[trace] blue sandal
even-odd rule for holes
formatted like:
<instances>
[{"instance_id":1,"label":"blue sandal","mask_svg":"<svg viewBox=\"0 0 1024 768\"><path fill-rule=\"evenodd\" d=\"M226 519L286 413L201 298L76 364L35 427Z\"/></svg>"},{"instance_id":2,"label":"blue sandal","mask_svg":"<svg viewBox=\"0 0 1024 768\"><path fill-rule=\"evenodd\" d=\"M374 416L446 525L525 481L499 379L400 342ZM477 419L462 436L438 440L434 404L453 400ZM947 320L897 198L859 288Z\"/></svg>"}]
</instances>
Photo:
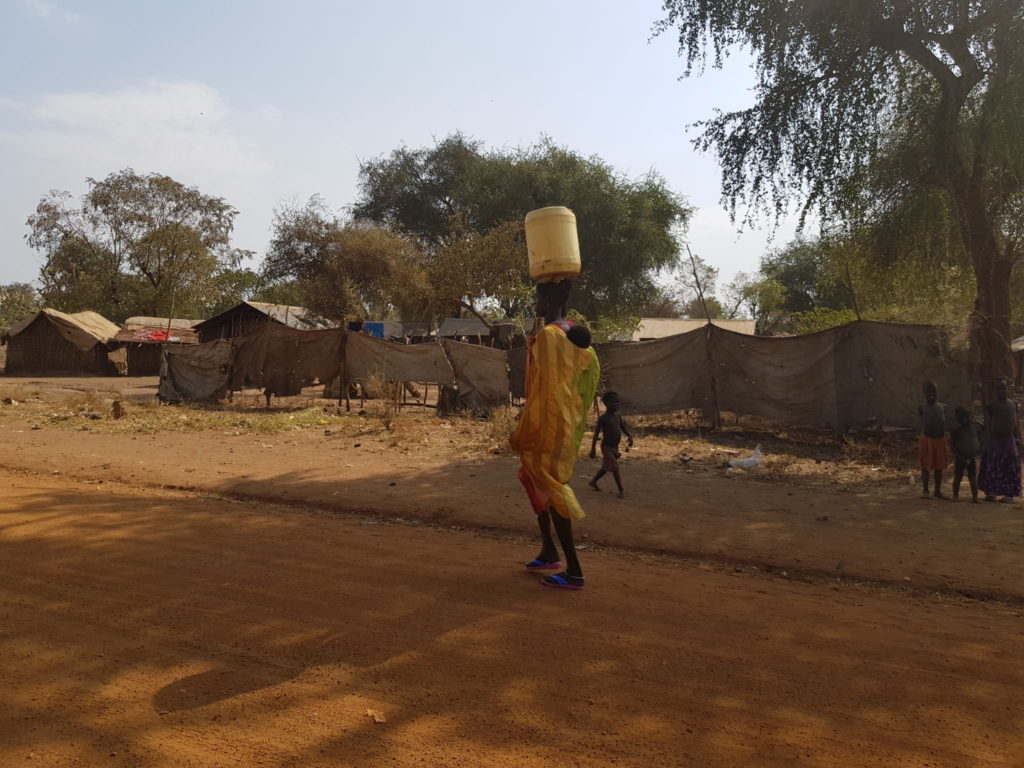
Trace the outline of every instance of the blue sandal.
<instances>
[{"instance_id":1,"label":"blue sandal","mask_svg":"<svg viewBox=\"0 0 1024 768\"><path fill-rule=\"evenodd\" d=\"M556 574L545 575L540 581L541 585L559 589L580 590L584 588L584 581L583 577L572 576L563 571L563 572Z\"/></svg>"},{"instance_id":2,"label":"blue sandal","mask_svg":"<svg viewBox=\"0 0 1024 768\"><path fill-rule=\"evenodd\" d=\"M562 563L558 560L549 562L539 559L535 559L525 564L525 566L528 571L536 571L559 570L562 568Z\"/></svg>"}]
</instances>

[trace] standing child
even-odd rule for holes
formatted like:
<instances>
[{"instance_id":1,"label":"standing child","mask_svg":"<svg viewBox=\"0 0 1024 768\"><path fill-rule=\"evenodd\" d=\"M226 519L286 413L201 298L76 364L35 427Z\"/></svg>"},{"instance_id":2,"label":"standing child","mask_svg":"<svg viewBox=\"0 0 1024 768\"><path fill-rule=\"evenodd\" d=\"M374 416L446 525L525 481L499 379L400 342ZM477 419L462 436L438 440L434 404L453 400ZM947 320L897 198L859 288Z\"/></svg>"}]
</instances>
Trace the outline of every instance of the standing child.
<instances>
[{"instance_id":1,"label":"standing child","mask_svg":"<svg viewBox=\"0 0 1024 768\"><path fill-rule=\"evenodd\" d=\"M596 458L596 447L599 436L603 435L601 442L601 450L603 462L602 467L588 484L595 490L600 490L597 483L607 472L612 474L618 488L618 497L623 499L624 493L618 461L620 457L619 446L623 432L628 437L627 446L632 447L633 439L629 430L619 411L621 403L617 392L608 391L601 398L607 410L598 420L593 437L590 458Z\"/></svg>"},{"instance_id":2,"label":"standing child","mask_svg":"<svg viewBox=\"0 0 1024 768\"><path fill-rule=\"evenodd\" d=\"M925 381L922 386L925 401L918 409L921 426L918 450L923 489L922 498L929 498L929 475L934 472L934 498L945 498L941 491L942 473L948 463L948 456L945 435L945 426L946 422L945 405L937 400L937 385L932 381Z\"/></svg>"},{"instance_id":3,"label":"standing child","mask_svg":"<svg viewBox=\"0 0 1024 768\"><path fill-rule=\"evenodd\" d=\"M980 423L972 417L967 408L958 405L955 411L955 416L958 426L951 430L950 435L954 456L954 464L955 470L952 493L953 498L957 500L963 476L966 470L973 503L979 503L978 491L977 459L980 455L982 447L982 428Z\"/></svg>"},{"instance_id":4,"label":"standing child","mask_svg":"<svg viewBox=\"0 0 1024 768\"><path fill-rule=\"evenodd\" d=\"M1016 403L1009 398L1009 389L1006 380L998 380L995 384L995 400L985 406L985 426L987 435L982 455L979 486L986 495L986 501L995 501L998 496L1001 502L1011 503L1014 497L1021 495L1021 467L1020 448L1021 434L1018 422Z\"/></svg>"}]
</instances>

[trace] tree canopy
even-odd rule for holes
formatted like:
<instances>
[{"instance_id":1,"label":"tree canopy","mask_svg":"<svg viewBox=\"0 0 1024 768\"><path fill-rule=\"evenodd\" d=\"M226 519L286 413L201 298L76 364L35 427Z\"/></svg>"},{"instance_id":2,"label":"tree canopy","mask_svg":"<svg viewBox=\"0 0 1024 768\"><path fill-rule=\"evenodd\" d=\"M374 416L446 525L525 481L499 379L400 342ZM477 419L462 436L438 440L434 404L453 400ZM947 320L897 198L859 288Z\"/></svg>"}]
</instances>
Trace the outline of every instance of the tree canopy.
<instances>
[{"instance_id":1,"label":"tree canopy","mask_svg":"<svg viewBox=\"0 0 1024 768\"><path fill-rule=\"evenodd\" d=\"M309 310L336 322L384 317L394 312L406 319L417 319L429 313L429 291L427 278L416 243L410 238L383 228L352 223L335 214L320 197L315 196L302 206L289 205L279 208L275 214L272 239L264 262L262 275L267 286L289 285L294 294Z\"/></svg>"},{"instance_id":2,"label":"tree canopy","mask_svg":"<svg viewBox=\"0 0 1024 768\"><path fill-rule=\"evenodd\" d=\"M40 305L36 291L32 286L26 283L12 283L10 284L0 285L0 333L15 322L39 309Z\"/></svg>"},{"instance_id":3,"label":"tree canopy","mask_svg":"<svg viewBox=\"0 0 1024 768\"><path fill-rule=\"evenodd\" d=\"M41 297L46 304L67 311L93 310L119 321L132 314L195 316L226 303L226 296L252 283L252 274L237 268L246 253L231 247L230 236L237 211L220 197L209 196L160 174L141 175L128 168L99 180L87 179L88 190L76 205L69 192L54 191L43 197L29 221L28 243L42 253L45 260L40 273Z\"/></svg>"},{"instance_id":4,"label":"tree canopy","mask_svg":"<svg viewBox=\"0 0 1024 768\"><path fill-rule=\"evenodd\" d=\"M431 147L417 149L401 148L363 164L360 173L360 196L352 211L355 218L391 227L416 239L429 259L444 249L476 242L486 250L500 231L506 239L532 209L561 204L575 211L584 268L574 293L574 303L586 316L633 314L657 294L656 273L677 264L678 252L675 231L687 223L692 210L654 171L635 179L626 178L598 157L585 157L545 140L531 147L509 151L485 150L481 143L455 133ZM521 271L502 260L501 273L517 283L525 273L526 249L520 250L511 257L523 265ZM492 280L493 298L503 306L515 292L513 284L505 283L499 291Z\"/></svg>"},{"instance_id":5,"label":"tree canopy","mask_svg":"<svg viewBox=\"0 0 1024 768\"><path fill-rule=\"evenodd\" d=\"M1021 253L1021 184L1024 179L1024 145L1019 141L1024 113L1024 16L1022 0L882 0L664 0L665 15L655 31L676 30L687 75L711 62L718 67L731 50L743 47L755 54L757 82L753 107L717 115L705 122L696 146L715 151L722 166L723 193L735 216L742 206L750 217L765 212L778 216L796 201L805 213L814 210L829 229L838 226L860 239L867 231L879 234L874 245L900 243L887 251L894 260L909 252L950 265L960 259L973 269L976 297L972 319L977 378L986 381L1012 372L1008 346L1011 272Z\"/></svg>"}]
</instances>

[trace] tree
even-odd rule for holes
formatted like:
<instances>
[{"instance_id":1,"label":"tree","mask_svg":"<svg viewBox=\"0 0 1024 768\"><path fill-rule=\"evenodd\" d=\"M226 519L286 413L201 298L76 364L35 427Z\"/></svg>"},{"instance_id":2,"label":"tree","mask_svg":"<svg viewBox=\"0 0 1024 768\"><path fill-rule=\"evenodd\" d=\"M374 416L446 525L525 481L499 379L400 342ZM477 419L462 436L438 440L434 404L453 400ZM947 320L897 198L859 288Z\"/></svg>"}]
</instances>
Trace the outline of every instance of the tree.
<instances>
[{"instance_id":1,"label":"tree","mask_svg":"<svg viewBox=\"0 0 1024 768\"><path fill-rule=\"evenodd\" d=\"M846 308L846 299L830 289L831 283L824 278L825 258L820 241L799 237L787 245L764 256L761 261L761 273L765 278L779 283L785 290L784 310L792 313L809 311L817 307L836 309Z\"/></svg>"},{"instance_id":2,"label":"tree","mask_svg":"<svg viewBox=\"0 0 1024 768\"><path fill-rule=\"evenodd\" d=\"M678 274L677 300L684 316L691 318L722 318L724 314L723 307L715 296L719 272L717 268L707 263L699 256L693 255L688 252L687 256L680 268Z\"/></svg>"},{"instance_id":3,"label":"tree","mask_svg":"<svg viewBox=\"0 0 1024 768\"><path fill-rule=\"evenodd\" d=\"M719 300L713 296L705 296L703 301L698 297L691 299L682 305L681 309L683 317L694 319L720 319L725 317L725 312Z\"/></svg>"},{"instance_id":4,"label":"tree","mask_svg":"<svg viewBox=\"0 0 1024 768\"><path fill-rule=\"evenodd\" d=\"M429 317L431 296L428 276L417 245L408 237L379 227L347 222L332 212L321 198L314 196L303 206L284 206L275 213L272 238L263 266L264 292L268 286L291 284L306 307L317 314L338 322L357 319L375 319L396 315L407 321Z\"/></svg>"},{"instance_id":5,"label":"tree","mask_svg":"<svg viewBox=\"0 0 1024 768\"><path fill-rule=\"evenodd\" d=\"M54 191L43 197L30 219L28 242L45 256L40 278L42 285L41 295L47 304L69 311L91 309L118 320L132 314L161 315L197 315L223 298L213 288L230 282L228 275L248 253L231 247L230 236L237 211L221 198L209 196L160 174L140 175L128 168L100 180L87 179L89 189L76 206L68 192Z\"/></svg>"},{"instance_id":6,"label":"tree","mask_svg":"<svg viewBox=\"0 0 1024 768\"><path fill-rule=\"evenodd\" d=\"M24 283L13 283L0 286L0 332L4 331L7 327L38 310L40 305L36 291L31 285Z\"/></svg>"},{"instance_id":7,"label":"tree","mask_svg":"<svg viewBox=\"0 0 1024 768\"><path fill-rule=\"evenodd\" d=\"M653 172L636 179L627 179L597 157L584 157L544 140L533 146L511 151L486 151L480 143L455 133L430 148L414 149L402 148L363 164L360 171L360 198L352 210L355 217L399 230L415 238L428 256L469 232L485 237L498 227L521 227L525 216L530 210L550 205L566 205L576 213L584 270L576 284L574 304L588 316L635 313L657 293L656 273L676 265L678 254L675 230L686 225L692 209ZM526 262L525 250L512 256ZM502 290L507 294L513 287L507 284Z\"/></svg>"},{"instance_id":8,"label":"tree","mask_svg":"<svg viewBox=\"0 0 1024 768\"><path fill-rule=\"evenodd\" d=\"M499 317L523 316L533 311L533 300L526 263L522 256L525 252L524 231L519 222L507 222L493 227L483 234L461 229L450 233L443 245L427 253L424 260L431 288L431 303L436 313L447 314L453 308L459 311L465 309L488 324L487 309L492 308Z\"/></svg>"},{"instance_id":9,"label":"tree","mask_svg":"<svg viewBox=\"0 0 1024 768\"><path fill-rule=\"evenodd\" d=\"M658 286L651 298L638 310L638 316L646 318L677 318L682 316L683 312L679 299L678 292L666 286Z\"/></svg>"},{"instance_id":10,"label":"tree","mask_svg":"<svg viewBox=\"0 0 1024 768\"><path fill-rule=\"evenodd\" d=\"M756 333L760 335L770 335L784 329L788 313L786 309L787 292L785 286L777 280L761 276L751 276L741 272L737 274L726 290L726 305L724 309L724 316L731 319L743 312L755 321Z\"/></svg>"},{"instance_id":11,"label":"tree","mask_svg":"<svg viewBox=\"0 0 1024 768\"><path fill-rule=\"evenodd\" d=\"M803 199L803 214L815 209L823 221L846 221L854 228L879 222L904 224L930 200L929 210L947 210L949 245L964 255L973 268L976 295L972 336L977 378L986 383L998 376L1011 376L1009 284L1022 244L1018 228L1024 167L1024 150L1019 139L1024 111L1024 0L883 0L757 0L665 0L666 15L655 27L660 32L676 28L687 75L704 66L710 51L717 67L732 47L744 46L756 55L756 104L748 109L718 115L706 122L697 147L715 150L722 165L723 192L735 215L738 205L750 206L751 216L767 210L779 216L793 199Z\"/></svg>"}]
</instances>

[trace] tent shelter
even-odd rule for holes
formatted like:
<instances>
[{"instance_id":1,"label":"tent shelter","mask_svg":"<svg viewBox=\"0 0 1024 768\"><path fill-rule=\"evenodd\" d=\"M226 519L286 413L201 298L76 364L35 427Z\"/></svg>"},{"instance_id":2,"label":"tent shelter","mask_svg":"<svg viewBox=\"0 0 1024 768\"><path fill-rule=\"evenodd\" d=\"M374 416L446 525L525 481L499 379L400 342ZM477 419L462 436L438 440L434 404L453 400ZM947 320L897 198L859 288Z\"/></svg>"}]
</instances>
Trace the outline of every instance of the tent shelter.
<instances>
[{"instance_id":1,"label":"tent shelter","mask_svg":"<svg viewBox=\"0 0 1024 768\"><path fill-rule=\"evenodd\" d=\"M162 348L166 345L194 344L198 342L198 336L191 328L195 321L184 319L174 319L150 317L132 317L125 321L123 328L114 338L117 345L126 350L126 374L134 376L160 375Z\"/></svg>"},{"instance_id":2,"label":"tent shelter","mask_svg":"<svg viewBox=\"0 0 1024 768\"><path fill-rule=\"evenodd\" d=\"M51 309L43 309L11 326L2 334L8 345L5 371L9 374L69 375L115 375L117 371L114 362L118 355L113 349L113 339L120 330L118 326L97 313L89 311L70 314Z\"/></svg>"},{"instance_id":3,"label":"tent shelter","mask_svg":"<svg viewBox=\"0 0 1024 768\"><path fill-rule=\"evenodd\" d=\"M490 329L479 318L447 318L442 323L437 333L437 338L480 344L507 349L525 342L516 324L509 322L493 323Z\"/></svg>"},{"instance_id":4,"label":"tent shelter","mask_svg":"<svg viewBox=\"0 0 1024 768\"><path fill-rule=\"evenodd\" d=\"M639 325L631 337L631 341L639 341L663 338L689 332L705 326L708 321L702 318L691 319L677 318L641 318ZM738 333L754 335L756 322L752 319L715 319L710 322L717 327Z\"/></svg>"},{"instance_id":5,"label":"tent shelter","mask_svg":"<svg viewBox=\"0 0 1024 768\"><path fill-rule=\"evenodd\" d=\"M430 340L431 334L431 324L424 322L410 322L389 320L377 321L367 321L348 322L347 326L348 330L377 338L406 343L420 343Z\"/></svg>"},{"instance_id":6,"label":"tent shelter","mask_svg":"<svg viewBox=\"0 0 1024 768\"><path fill-rule=\"evenodd\" d=\"M267 323L276 323L289 327L302 330L319 329L329 327L322 319L303 307L273 304L251 301L246 301L212 318L196 324L193 328L202 343L222 338L232 338L243 335Z\"/></svg>"}]
</instances>

